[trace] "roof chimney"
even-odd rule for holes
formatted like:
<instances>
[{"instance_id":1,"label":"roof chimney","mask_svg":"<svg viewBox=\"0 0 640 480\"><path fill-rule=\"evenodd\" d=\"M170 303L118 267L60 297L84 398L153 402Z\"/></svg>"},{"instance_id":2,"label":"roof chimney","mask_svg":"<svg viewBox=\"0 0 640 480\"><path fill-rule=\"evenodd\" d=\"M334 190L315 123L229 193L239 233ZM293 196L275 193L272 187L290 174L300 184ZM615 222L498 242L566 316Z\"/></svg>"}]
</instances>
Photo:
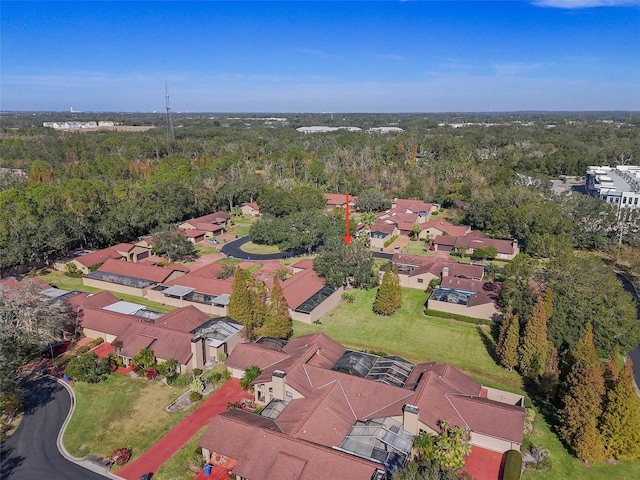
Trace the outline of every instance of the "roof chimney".
<instances>
[{"instance_id":1,"label":"roof chimney","mask_svg":"<svg viewBox=\"0 0 640 480\"><path fill-rule=\"evenodd\" d=\"M409 433L413 435L419 435L419 407L410 404L406 404L403 408L403 429Z\"/></svg>"}]
</instances>

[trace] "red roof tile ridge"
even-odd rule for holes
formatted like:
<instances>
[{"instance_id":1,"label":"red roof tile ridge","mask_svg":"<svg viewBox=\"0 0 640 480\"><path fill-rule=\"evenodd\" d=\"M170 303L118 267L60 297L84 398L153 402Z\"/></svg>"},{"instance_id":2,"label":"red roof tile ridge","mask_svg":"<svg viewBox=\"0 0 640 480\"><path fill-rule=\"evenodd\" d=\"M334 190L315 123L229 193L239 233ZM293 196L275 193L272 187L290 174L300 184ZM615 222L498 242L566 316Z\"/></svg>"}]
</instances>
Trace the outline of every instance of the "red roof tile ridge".
<instances>
[{"instance_id":1,"label":"red roof tile ridge","mask_svg":"<svg viewBox=\"0 0 640 480\"><path fill-rule=\"evenodd\" d=\"M375 466L377 462L370 461L352 454L350 454L315 443L302 438L290 436L282 432L279 432L275 430L262 427L258 427L272 435L278 436L290 441L302 443L307 446L325 452L329 450L332 454L341 456L368 466ZM233 422L246 427L248 424L235 417L224 415L224 413L220 415L224 420Z\"/></svg>"},{"instance_id":2,"label":"red roof tile ridge","mask_svg":"<svg viewBox=\"0 0 640 480\"><path fill-rule=\"evenodd\" d=\"M375 414L388 408L400 402L402 402L415 395L414 391L410 391L402 397L396 399L388 404L383 406L376 410L367 414L364 418L374 418ZM400 387L394 387L401 391L406 390Z\"/></svg>"},{"instance_id":3,"label":"red roof tile ridge","mask_svg":"<svg viewBox=\"0 0 640 480\"><path fill-rule=\"evenodd\" d=\"M455 406L449 397L450 396L456 396L460 394L446 393L444 395L448 402L462 421L467 428L471 431L472 430L470 426ZM442 419L440 420L444 420L446 419Z\"/></svg>"},{"instance_id":4,"label":"red roof tile ridge","mask_svg":"<svg viewBox=\"0 0 640 480\"><path fill-rule=\"evenodd\" d=\"M336 385L335 383L329 387L326 391L315 390L320 393L320 397L316 400L312 408L309 409L303 417L299 419L299 422L297 426L291 433L292 436L298 436L296 435L310 417L315 414L316 411L324 399L332 392Z\"/></svg>"}]
</instances>

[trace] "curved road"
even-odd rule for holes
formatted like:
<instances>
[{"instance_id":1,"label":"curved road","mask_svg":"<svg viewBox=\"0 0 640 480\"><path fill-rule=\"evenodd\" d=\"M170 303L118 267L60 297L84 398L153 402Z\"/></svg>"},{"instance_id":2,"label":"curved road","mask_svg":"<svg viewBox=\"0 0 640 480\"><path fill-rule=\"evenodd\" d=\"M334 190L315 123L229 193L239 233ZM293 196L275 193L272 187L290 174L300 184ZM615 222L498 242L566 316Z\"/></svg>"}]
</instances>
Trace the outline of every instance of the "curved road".
<instances>
[{"instance_id":1,"label":"curved road","mask_svg":"<svg viewBox=\"0 0 640 480\"><path fill-rule=\"evenodd\" d=\"M49 377L29 378L25 383L25 414L20 425L14 434L1 444L0 478L8 480L103 480L108 477L96 473L66 459L60 452L57 445L58 435L69 413L71 406L71 397L68 391L55 380Z\"/></svg>"},{"instance_id":2,"label":"curved road","mask_svg":"<svg viewBox=\"0 0 640 480\"><path fill-rule=\"evenodd\" d=\"M220 248L221 252L229 257L247 260L278 260L296 255L298 252L283 252L272 254L249 254L241 249L241 246L249 242L250 238L246 236L227 243ZM392 254L383 252L372 252L372 256L377 258L390 259L392 258Z\"/></svg>"}]
</instances>

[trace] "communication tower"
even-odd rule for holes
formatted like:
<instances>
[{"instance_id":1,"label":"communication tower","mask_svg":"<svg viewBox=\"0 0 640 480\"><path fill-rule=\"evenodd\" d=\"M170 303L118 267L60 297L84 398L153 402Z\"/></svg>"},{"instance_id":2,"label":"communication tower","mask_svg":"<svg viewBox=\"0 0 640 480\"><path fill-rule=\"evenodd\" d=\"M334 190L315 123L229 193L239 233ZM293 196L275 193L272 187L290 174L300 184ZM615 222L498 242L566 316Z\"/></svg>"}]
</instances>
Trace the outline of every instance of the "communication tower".
<instances>
[{"instance_id":1,"label":"communication tower","mask_svg":"<svg viewBox=\"0 0 640 480\"><path fill-rule=\"evenodd\" d=\"M166 101L167 133L167 138L172 139L174 138L174 134L172 120L171 108L170 101L170 97L168 91L167 83L165 81L165 95Z\"/></svg>"}]
</instances>

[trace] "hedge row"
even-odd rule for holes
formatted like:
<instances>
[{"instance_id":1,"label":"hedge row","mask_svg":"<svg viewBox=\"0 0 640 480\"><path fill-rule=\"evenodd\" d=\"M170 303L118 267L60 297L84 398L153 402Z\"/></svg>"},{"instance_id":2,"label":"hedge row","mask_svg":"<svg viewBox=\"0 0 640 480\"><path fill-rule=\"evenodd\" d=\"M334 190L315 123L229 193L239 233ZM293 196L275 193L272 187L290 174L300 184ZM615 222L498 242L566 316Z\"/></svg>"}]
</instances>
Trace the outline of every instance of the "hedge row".
<instances>
[{"instance_id":1,"label":"hedge row","mask_svg":"<svg viewBox=\"0 0 640 480\"><path fill-rule=\"evenodd\" d=\"M503 475L503 480L519 480L521 476L522 468L522 456L520 452L516 450L509 450L507 453Z\"/></svg>"},{"instance_id":2,"label":"hedge row","mask_svg":"<svg viewBox=\"0 0 640 480\"><path fill-rule=\"evenodd\" d=\"M438 311L431 309L425 309L425 315L429 316L448 319L454 319L462 322L474 324L485 325L490 325L494 323L492 320L470 317L458 314L451 313Z\"/></svg>"}]
</instances>

